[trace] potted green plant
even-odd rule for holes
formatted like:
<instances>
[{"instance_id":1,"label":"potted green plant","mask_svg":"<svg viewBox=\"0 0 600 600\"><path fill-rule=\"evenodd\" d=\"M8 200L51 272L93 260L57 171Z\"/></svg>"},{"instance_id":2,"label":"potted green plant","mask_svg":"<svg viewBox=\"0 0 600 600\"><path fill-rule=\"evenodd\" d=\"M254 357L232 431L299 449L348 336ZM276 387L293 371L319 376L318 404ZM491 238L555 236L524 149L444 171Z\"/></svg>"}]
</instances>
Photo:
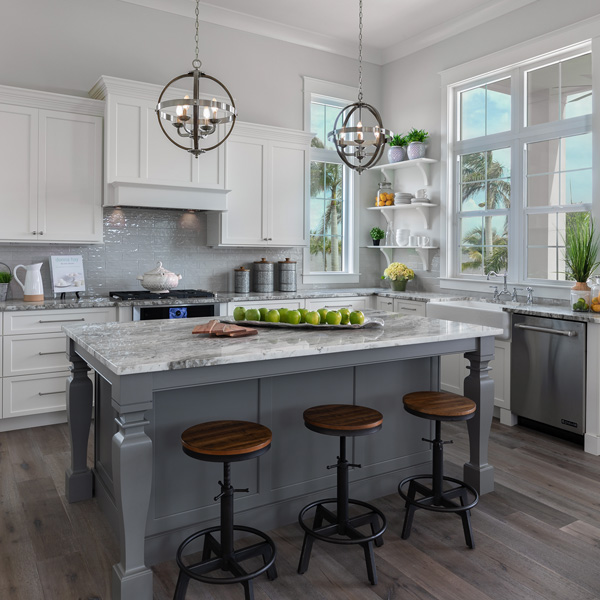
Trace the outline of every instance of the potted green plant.
<instances>
[{"instance_id":1,"label":"potted green plant","mask_svg":"<svg viewBox=\"0 0 600 600\"><path fill-rule=\"evenodd\" d=\"M377 227L373 227L370 231L370 235L373 241L373 245L375 246L379 246L380 242L380 240L384 238L385 237L385 233L381 228Z\"/></svg>"},{"instance_id":2,"label":"potted green plant","mask_svg":"<svg viewBox=\"0 0 600 600\"><path fill-rule=\"evenodd\" d=\"M564 257L566 269L566 276L568 280L576 281L575 285L571 288L570 299L573 311L582 312L590 311L591 292L587 282L593 272L600 264L597 260L600 244L594 223L588 213L579 213L571 216L567 221Z\"/></svg>"},{"instance_id":3,"label":"potted green plant","mask_svg":"<svg viewBox=\"0 0 600 600\"><path fill-rule=\"evenodd\" d=\"M10 272L0 271L0 302L4 302L6 300L8 288L9 284L13 277Z\"/></svg>"},{"instance_id":4,"label":"potted green plant","mask_svg":"<svg viewBox=\"0 0 600 600\"><path fill-rule=\"evenodd\" d=\"M382 278L390 280L392 289L395 291L405 291L406 289L407 282L415 278L415 274L413 270L407 267L404 263L392 262L384 271Z\"/></svg>"},{"instance_id":5,"label":"potted green plant","mask_svg":"<svg viewBox=\"0 0 600 600\"><path fill-rule=\"evenodd\" d=\"M388 162L393 163L400 162L406 160L406 147L408 143L405 136L399 135L394 135L390 141L389 144L390 147L388 151Z\"/></svg>"},{"instance_id":6,"label":"potted green plant","mask_svg":"<svg viewBox=\"0 0 600 600\"><path fill-rule=\"evenodd\" d=\"M424 130L419 130L412 128L405 137L408 144L407 153L408 159L413 160L413 159L422 158L425 156L426 148L425 140L426 141L430 135Z\"/></svg>"}]
</instances>

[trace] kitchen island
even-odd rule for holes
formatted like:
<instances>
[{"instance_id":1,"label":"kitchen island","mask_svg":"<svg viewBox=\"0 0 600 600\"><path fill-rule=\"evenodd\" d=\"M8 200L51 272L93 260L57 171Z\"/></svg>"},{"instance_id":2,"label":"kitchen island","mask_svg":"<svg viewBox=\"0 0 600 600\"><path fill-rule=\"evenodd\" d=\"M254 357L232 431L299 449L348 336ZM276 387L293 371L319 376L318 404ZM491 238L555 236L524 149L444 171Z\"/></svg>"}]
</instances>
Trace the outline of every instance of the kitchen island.
<instances>
[{"instance_id":1,"label":"kitchen island","mask_svg":"<svg viewBox=\"0 0 600 600\"><path fill-rule=\"evenodd\" d=\"M72 458L66 474L66 495L70 503L96 497L118 534L121 561L113 567L113 599L152 599L152 572L147 566L174 557L176 546L191 532L216 522L219 507L213 499L217 492L221 465L190 460L181 450L180 435L185 428L202 421L233 418L260 422L273 430L272 450L255 462L232 465L233 485L251 490L236 497L236 521L267 530L294 521L301 506L335 488L335 474L325 469L337 452L335 438L315 435L303 426L302 413L307 407L323 403L354 403L373 407L385 414L383 428L377 435L353 439L350 461L363 464L352 472L352 496L367 500L393 492L401 478L430 469L430 448L421 438L431 436L431 424L403 412L401 397L411 391L439 388L439 355L463 352L470 362L470 373L465 380L465 393L479 406L475 417L469 421L470 459L464 466L464 479L483 493L493 490L493 469L487 462L487 444L493 409L493 382L486 373L499 329L390 313L370 314L384 318L384 326L350 330L260 329L258 336L227 339L191 335L194 326L208 319L169 320L65 326L72 372L66 391ZM94 409L95 455L92 470L87 466L87 444ZM88 374L90 366L97 372L95 402Z\"/></svg>"}]
</instances>

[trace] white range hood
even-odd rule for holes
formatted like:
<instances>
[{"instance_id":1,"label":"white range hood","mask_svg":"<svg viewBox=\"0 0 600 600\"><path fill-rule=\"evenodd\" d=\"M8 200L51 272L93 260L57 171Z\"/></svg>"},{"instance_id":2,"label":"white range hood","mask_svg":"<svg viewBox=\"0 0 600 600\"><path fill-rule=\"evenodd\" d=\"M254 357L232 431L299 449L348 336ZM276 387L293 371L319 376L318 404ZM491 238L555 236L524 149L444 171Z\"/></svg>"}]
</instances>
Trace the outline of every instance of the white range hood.
<instances>
[{"instance_id":1,"label":"white range hood","mask_svg":"<svg viewBox=\"0 0 600 600\"><path fill-rule=\"evenodd\" d=\"M163 86L104 76L96 82L90 93L91 97L105 101L104 133L105 175L104 206L130 206L154 208L187 209L206 211L226 211L229 190L225 189L225 151L223 145L197 158L170 143L160 129L155 112L156 103ZM184 97L186 90L174 90L174 96Z\"/></svg>"}]
</instances>

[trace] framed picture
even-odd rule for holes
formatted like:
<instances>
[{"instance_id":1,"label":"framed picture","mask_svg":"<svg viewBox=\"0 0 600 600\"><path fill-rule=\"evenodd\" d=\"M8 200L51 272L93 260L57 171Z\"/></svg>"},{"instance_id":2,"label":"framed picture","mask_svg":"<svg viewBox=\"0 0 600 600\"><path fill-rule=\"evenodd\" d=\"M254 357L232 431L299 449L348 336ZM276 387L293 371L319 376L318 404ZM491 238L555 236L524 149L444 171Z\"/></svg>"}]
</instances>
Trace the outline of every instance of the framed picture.
<instances>
[{"instance_id":1,"label":"framed picture","mask_svg":"<svg viewBox=\"0 0 600 600\"><path fill-rule=\"evenodd\" d=\"M82 255L60 255L60 256L50 256L51 277L54 294L68 292L78 292L85 291L85 282Z\"/></svg>"}]
</instances>

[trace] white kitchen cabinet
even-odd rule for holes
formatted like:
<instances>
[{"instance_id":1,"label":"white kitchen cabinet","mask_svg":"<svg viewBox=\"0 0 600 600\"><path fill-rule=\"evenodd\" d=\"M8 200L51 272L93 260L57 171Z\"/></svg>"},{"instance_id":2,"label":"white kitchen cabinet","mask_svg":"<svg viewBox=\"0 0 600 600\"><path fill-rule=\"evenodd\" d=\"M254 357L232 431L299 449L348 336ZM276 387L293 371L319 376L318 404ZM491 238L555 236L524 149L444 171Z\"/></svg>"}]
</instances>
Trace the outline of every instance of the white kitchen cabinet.
<instances>
[{"instance_id":1,"label":"white kitchen cabinet","mask_svg":"<svg viewBox=\"0 0 600 600\"><path fill-rule=\"evenodd\" d=\"M102 241L102 132L101 103L90 100L0 86L0 179L3 185L3 192L0 196L0 241L16 242L91 243Z\"/></svg>"},{"instance_id":2,"label":"white kitchen cabinet","mask_svg":"<svg viewBox=\"0 0 600 600\"><path fill-rule=\"evenodd\" d=\"M376 306L377 310L381 310L390 312L394 312L394 299L390 297L376 297Z\"/></svg>"},{"instance_id":3,"label":"white kitchen cabinet","mask_svg":"<svg viewBox=\"0 0 600 600\"><path fill-rule=\"evenodd\" d=\"M282 308L295 309L304 308L305 301L302 299L295 299L293 300L273 300L265 301L257 300L237 302L231 302L227 304L227 315L232 316L234 308L241 306L247 308L262 308L277 309Z\"/></svg>"},{"instance_id":4,"label":"white kitchen cabinet","mask_svg":"<svg viewBox=\"0 0 600 600\"><path fill-rule=\"evenodd\" d=\"M336 310L340 308L348 308L351 310L363 310L371 308L371 296L366 297L351 296L347 297L323 297L306 299L304 307L311 311L320 309L321 308L326 308L329 310Z\"/></svg>"},{"instance_id":5,"label":"white kitchen cabinet","mask_svg":"<svg viewBox=\"0 0 600 600\"><path fill-rule=\"evenodd\" d=\"M311 135L305 132L243 123L238 123L225 147L225 187L231 191L228 196L226 213L208 213L208 244L212 246L250 246L257 247L276 246L281 247L306 245L306 198L309 182L309 154Z\"/></svg>"},{"instance_id":6,"label":"white kitchen cabinet","mask_svg":"<svg viewBox=\"0 0 600 600\"><path fill-rule=\"evenodd\" d=\"M34 375L3 378L3 395L2 418L7 418L65 410L66 404L66 382L70 371L63 371L49 375Z\"/></svg>"},{"instance_id":7,"label":"white kitchen cabinet","mask_svg":"<svg viewBox=\"0 0 600 600\"><path fill-rule=\"evenodd\" d=\"M407 300L396 298L394 300L394 312L402 314L421 316L426 316L426 303L424 302Z\"/></svg>"}]
</instances>

